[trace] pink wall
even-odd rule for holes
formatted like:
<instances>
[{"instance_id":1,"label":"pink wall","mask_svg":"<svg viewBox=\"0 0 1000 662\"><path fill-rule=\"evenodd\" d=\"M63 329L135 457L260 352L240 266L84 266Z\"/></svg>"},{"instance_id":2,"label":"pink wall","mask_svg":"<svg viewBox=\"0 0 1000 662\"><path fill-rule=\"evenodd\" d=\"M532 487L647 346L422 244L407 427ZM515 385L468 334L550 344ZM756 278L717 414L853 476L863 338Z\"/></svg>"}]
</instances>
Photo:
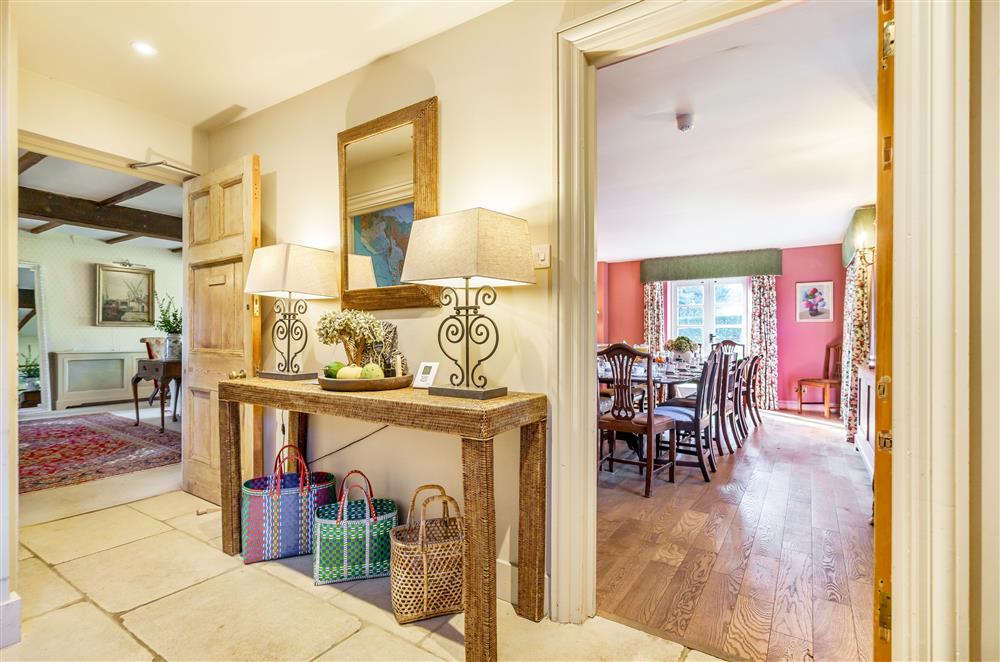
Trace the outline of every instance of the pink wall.
<instances>
[{"instance_id":1,"label":"pink wall","mask_svg":"<svg viewBox=\"0 0 1000 662\"><path fill-rule=\"evenodd\" d=\"M843 308L845 277L840 244L825 245L783 250L782 263L783 276L776 277L777 301L778 371L778 399L784 403L797 402L796 383L799 378L822 376L824 352L827 344L842 337L843 329ZM797 302L795 288L795 283L812 281L834 281L834 310L833 321L828 323L805 323L796 321ZM806 394L806 400L820 400L820 395L811 391Z\"/></svg>"},{"instance_id":2,"label":"pink wall","mask_svg":"<svg viewBox=\"0 0 1000 662\"><path fill-rule=\"evenodd\" d=\"M608 342L608 292L607 288L608 270L609 266L607 262L597 262L597 342L603 344Z\"/></svg>"},{"instance_id":3,"label":"pink wall","mask_svg":"<svg viewBox=\"0 0 1000 662\"><path fill-rule=\"evenodd\" d=\"M632 343L643 343L643 289L639 274L639 260L630 262L607 263L603 285L601 281L602 270L599 263L598 274L599 278L598 289L606 299L606 305L602 312L603 319L598 322L598 333L601 333L602 321L606 326L605 342L619 342L623 340Z\"/></svg>"}]
</instances>

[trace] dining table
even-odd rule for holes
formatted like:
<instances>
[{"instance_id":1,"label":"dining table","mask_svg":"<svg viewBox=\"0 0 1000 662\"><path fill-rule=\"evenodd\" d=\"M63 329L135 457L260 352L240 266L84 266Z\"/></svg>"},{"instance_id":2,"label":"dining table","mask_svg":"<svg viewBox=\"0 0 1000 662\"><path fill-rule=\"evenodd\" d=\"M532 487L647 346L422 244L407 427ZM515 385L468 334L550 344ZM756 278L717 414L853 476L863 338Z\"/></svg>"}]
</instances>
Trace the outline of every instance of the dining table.
<instances>
[{"instance_id":1,"label":"dining table","mask_svg":"<svg viewBox=\"0 0 1000 662\"><path fill-rule=\"evenodd\" d=\"M666 364L654 364L654 366L663 366L663 368L653 368L653 387L666 388L666 397L661 400L667 400L677 397L677 386L697 383L701 375L701 366ZM644 385L647 381L646 369L634 367L632 373L632 383L638 385ZM601 384L611 384L613 380L610 370L602 372L599 366L598 371L598 379Z\"/></svg>"}]
</instances>

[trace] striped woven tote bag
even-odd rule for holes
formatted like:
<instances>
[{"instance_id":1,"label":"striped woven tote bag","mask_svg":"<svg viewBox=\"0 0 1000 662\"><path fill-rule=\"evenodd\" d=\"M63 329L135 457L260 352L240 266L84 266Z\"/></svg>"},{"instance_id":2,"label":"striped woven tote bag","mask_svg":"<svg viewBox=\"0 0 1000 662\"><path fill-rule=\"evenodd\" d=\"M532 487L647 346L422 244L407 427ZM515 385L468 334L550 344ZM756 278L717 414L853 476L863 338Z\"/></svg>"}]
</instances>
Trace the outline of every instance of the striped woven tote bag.
<instances>
[{"instance_id":1,"label":"striped woven tote bag","mask_svg":"<svg viewBox=\"0 0 1000 662\"><path fill-rule=\"evenodd\" d=\"M339 502L320 507L316 510L314 569L314 580L317 585L361 579L389 576L391 551L390 530L397 525L397 506L391 499L374 498L370 481L361 471L354 470L346 474L342 483ZM360 484L347 485L347 479L356 473L365 479L367 489ZM366 498L348 501L348 493L355 488L361 490Z\"/></svg>"},{"instance_id":2,"label":"striped woven tote bag","mask_svg":"<svg viewBox=\"0 0 1000 662\"><path fill-rule=\"evenodd\" d=\"M315 512L317 508L336 501L336 480L333 474L325 472L309 472L305 459L295 446L287 445L279 451L275 460L273 475L253 478L245 482L242 487L241 519L242 529L242 552L245 564L286 557L310 554L313 549ZM284 464L289 455L297 460L298 473L284 473Z\"/></svg>"}]
</instances>

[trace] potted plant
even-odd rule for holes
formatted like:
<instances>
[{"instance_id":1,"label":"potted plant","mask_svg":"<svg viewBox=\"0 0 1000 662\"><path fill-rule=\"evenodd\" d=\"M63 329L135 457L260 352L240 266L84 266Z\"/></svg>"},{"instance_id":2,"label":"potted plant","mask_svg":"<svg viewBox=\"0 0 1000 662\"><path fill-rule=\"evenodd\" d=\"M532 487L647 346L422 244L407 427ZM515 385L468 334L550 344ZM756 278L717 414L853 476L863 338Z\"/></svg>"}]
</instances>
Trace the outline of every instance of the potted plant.
<instances>
[{"instance_id":1,"label":"potted plant","mask_svg":"<svg viewBox=\"0 0 1000 662\"><path fill-rule=\"evenodd\" d=\"M161 298L155 291L154 296L158 310L158 315L155 324L156 329L166 334L163 358L165 360L180 360L182 355L182 312L174 305L174 298L170 295L166 295Z\"/></svg>"},{"instance_id":2,"label":"potted plant","mask_svg":"<svg viewBox=\"0 0 1000 662\"><path fill-rule=\"evenodd\" d=\"M695 343L687 336L679 336L672 341L669 341L671 351L673 351L676 358L686 362L690 362L694 356Z\"/></svg>"},{"instance_id":3,"label":"potted plant","mask_svg":"<svg viewBox=\"0 0 1000 662\"><path fill-rule=\"evenodd\" d=\"M31 391L35 390L39 390L40 368L38 357L32 353L31 345L28 345L26 352L18 354L19 361L18 366L18 372L19 376L25 385L25 390Z\"/></svg>"},{"instance_id":4,"label":"potted plant","mask_svg":"<svg viewBox=\"0 0 1000 662\"><path fill-rule=\"evenodd\" d=\"M324 344L329 345L342 344L346 353L348 364L358 366L363 364L366 349L370 343L383 342L384 336L382 323L370 313L349 309L339 311L327 313L321 316L317 322L316 331L318 339Z\"/></svg>"}]
</instances>

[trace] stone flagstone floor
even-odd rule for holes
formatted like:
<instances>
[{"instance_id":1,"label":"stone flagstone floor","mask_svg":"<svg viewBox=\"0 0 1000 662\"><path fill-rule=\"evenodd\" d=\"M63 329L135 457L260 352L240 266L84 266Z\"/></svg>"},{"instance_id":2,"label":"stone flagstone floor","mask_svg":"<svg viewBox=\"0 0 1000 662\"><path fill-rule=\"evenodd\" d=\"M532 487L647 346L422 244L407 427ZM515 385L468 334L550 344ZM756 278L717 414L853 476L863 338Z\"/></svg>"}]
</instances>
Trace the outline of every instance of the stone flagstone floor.
<instances>
[{"instance_id":1,"label":"stone flagstone floor","mask_svg":"<svg viewBox=\"0 0 1000 662\"><path fill-rule=\"evenodd\" d=\"M463 659L463 616L458 614L400 627L392 616L387 578L315 587L311 575L311 556L244 566L241 559L220 552L220 514L212 504L182 492L173 492L128 504L22 528L18 587L23 609L22 641L1 651L2 661L37 660L444 660ZM501 660L645 660L697 662L716 659L598 616L582 625L562 625L546 620L536 624L516 616L510 604L498 602L499 654Z\"/></svg>"}]
</instances>

